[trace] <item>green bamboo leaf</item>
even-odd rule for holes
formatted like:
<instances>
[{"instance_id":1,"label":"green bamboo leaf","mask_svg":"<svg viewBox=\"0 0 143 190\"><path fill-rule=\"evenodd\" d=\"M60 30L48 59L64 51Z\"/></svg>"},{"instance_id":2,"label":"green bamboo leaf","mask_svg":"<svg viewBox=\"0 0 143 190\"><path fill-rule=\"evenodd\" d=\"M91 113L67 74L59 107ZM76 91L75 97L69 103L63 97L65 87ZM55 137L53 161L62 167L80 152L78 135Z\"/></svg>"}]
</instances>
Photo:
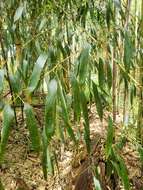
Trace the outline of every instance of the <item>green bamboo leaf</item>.
<instances>
[{"instance_id":1,"label":"green bamboo leaf","mask_svg":"<svg viewBox=\"0 0 143 190\"><path fill-rule=\"evenodd\" d=\"M88 111L87 102L84 92L81 92L80 96L81 98L81 104L82 110L84 121L84 136L87 148L88 153L90 153L90 131L89 122Z\"/></svg>"},{"instance_id":2,"label":"green bamboo leaf","mask_svg":"<svg viewBox=\"0 0 143 190\"><path fill-rule=\"evenodd\" d=\"M130 184L128 176L128 172L125 164L122 158L120 158L120 162L121 174L121 179L122 179L125 190L130 190Z\"/></svg>"},{"instance_id":3,"label":"green bamboo leaf","mask_svg":"<svg viewBox=\"0 0 143 190\"><path fill-rule=\"evenodd\" d=\"M121 179L124 186L125 190L130 190L130 184L128 176L128 172L125 164L123 159L121 157L114 148L113 150L115 159L114 163L113 161L112 163L118 174L118 175Z\"/></svg>"},{"instance_id":4,"label":"green bamboo leaf","mask_svg":"<svg viewBox=\"0 0 143 190\"><path fill-rule=\"evenodd\" d=\"M138 150L140 158L140 162L141 161L143 167L143 148L141 147L139 147Z\"/></svg>"},{"instance_id":5,"label":"green bamboo leaf","mask_svg":"<svg viewBox=\"0 0 143 190\"><path fill-rule=\"evenodd\" d=\"M122 149L125 145L127 141L126 135L125 137L124 135L120 137L119 141L116 145L117 149L122 150Z\"/></svg>"},{"instance_id":6,"label":"green bamboo leaf","mask_svg":"<svg viewBox=\"0 0 143 190\"><path fill-rule=\"evenodd\" d=\"M81 114L80 99L80 91L78 83L75 77L76 76L72 76L71 82L72 88L73 102L74 117L74 118L78 123L80 120Z\"/></svg>"},{"instance_id":7,"label":"green bamboo leaf","mask_svg":"<svg viewBox=\"0 0 143 190\"><path fill-rule=\"evenodd\" d=\"M116 7L116 8L120 9L121 7L121 1L119 0L115 0L113 1Z\"/></svg>"},{"instance_id":8,"label":"green bamboo leaf","mask_svg":"<svg viewBox=\"0 0 143 190\"><path fill-rule=\"evenodd\" d=\"M41 148L41 144L39 131L38 128L37 123L33 110L32 106L31 106L27 103L24 104L24 109L26 117L26 124L29 130L29 132L32 144L33 149L37 152L40 152Z\"/></svg>"},{"instance_id":9,"label":"green bamboo leaf","mask_svg":"<svg viewBox=\"0 0 143 190\"><path fill-rule=\"evenodd\" d=\"M14 22L15 22L20 19L20 18L22 15L24 8L23 4L21 4L16 10L14 17Z\"/></svg>"},{"instance_id":10,"label":"green bamboo leaf","mask_svg":"<svg viewBox=\"0 0 143 190\"><path fill-rule=\"evenodd\" d=\"M83 49L80 55L79 60L78 72L79 76L79 81L81 84L85 84L83 83L85 82L88 71L88 67L89 57L89 53L90 47L85 47L87 48Z\"/></svg>"},{"instance_id":11,"label":"green bamboo leaf","mask_svg":"<svg viewBox=\"0 0 143 190\"><path fill-rule=\"evenodd\" d=\"M44 126L42 141L43 142L43 146L42 149L43 147L42 161L42 165L44 177L47 181L47 176L48 172L50 174L54 174L54 170L53 163L50 152L48 145L49 146L48 140L45 128Z\"/></svg>"},{"instance_id":12,"label":"green bamboo leaf","mask_svg":"<svg viewBox=\"0 0 143 190\"><path fill-rule=\"evenodd\" d=\"M129 72L131 65L131 60L133 56L133 45L131 41L131 36L128 31L127 33L126 31L125 35L124 48L124 63L126 71L127 72Z\"/></svg>"},{"instance_id":13,"label":"green bamboo leaf","mask_svg":"<svg viewBox=\"0 0 143 190\"><path fill-rule=\"evenodd\" d=\"M45 64L48 57L48 55L43 53L38 57L38 58L35 64L31 77L29 83L28 89L31 94L36 88L40 80L41 73L43 69Z\"/></svg>"},{"instance_id":14,"label":"green bamboo leaf","mask_svg":"<svg viewBox=\"0 0 143 190\"><path fill-rule=\"evenodd\" d=\"M98 91L97 86L94 82L92 82L93 90L94 98L96 106L97 112L99 116L101 121L102 121L103 117L103 108L101 99Z\"/></svg>"},{"instance_id":15,"label":"green bamboo leaf","mask_svg":"<svg viewBox=\"0 0 143 190\"><path fill-rule=\"evenodd\" d=\"M102 58L99 58L98 72L98 76L99 86L103 88L104 88L105 84L106 84L105 76L104 67L104 63Z\"/></svg>"},{"instance_id":16,"label":"green bamboo leaf","mask_svg":"<svg viewBox=\"0 0 143 190\"><path fill-rule=\"evenodd\" d=\"M15 93L19 93L22 88L21 77L19 74L19 72L16 72L15 75L10 75L10 80L13 92Z\"/></svg>"},{"instance_id":17,"label":"green bamboo leaf","mask_svg":"<svg viewBox=\"0 0 143 190\"><path fill-rule=\"evenodd\" d=\"M112 85L112 71L111 67L110 62L107 62L107 78L108 88L111 89Z\"/></svg>"},{"instance_id":18,"label":"green bamboo leaf","mask_svg":"<svg viewBox=\"0 0 143 190\"><path fill-rule=\"evenodd\" d=\"M48 147L47 149L47 162L48 170L50 174L54 174L54 170L52 157L51 153Z\"/></svg>"},{"instance_id":19,"label":"green bamboo leaf","mask_svg":"<svg viewBox=\"0 0 143 190\"><path fill-rule=\"evenodd\" d=\"M47 20L47 18L43 18L42 20L40 19L39 31L40 31L45 27Z\"/></svg>"},{"instance_id":20,"label":"green bamboo leaf","mask_svg":"<svg viewBox=\"0 0 143 190\"><path fill-rule=\"evenodd\" d=\"M65 123L65 126L69 135L74 142L76 143L76 139L72 128L70 122L68 113L67 106L63 91L60 81L58 79L58 88L59 98L61 103L62 111L62 116Z\"/></svg>"},{"instance_id":21,"label":"green bamboo leaf","mask_svg":"<svg viewBox=\"0 0 143 190\"><path fill-rule=\"evenodd\" d=\"M112 165L113 165L114 169L117 173L119 177L122 175L121 172L119 164L118 165L116 161L111 161Z\"/></svg>"},{"instance_id":22,"label":"green bamboo leaf","mask_svg":"<svg viewBox=\"0 0 143 190\"><path fill-rule=\"evenodd\" d=\"M45 126L44 128L42 138L42 143L43 147L42 145L43 152L42 157L42 167L43 169L44 179L48 180L47 179L47 166L48 168L47 159L47 153L48 141L46 133Z\"/></svg>"},{"instance_id":23,"label":"green bamboo leaf","mask_svg":"<svg viewBox=\"0 0 143 190\"><path fill-rule=\"evenodd\" d=\"M112 12L111 5L110 1L107 2L106 11L106 21L108 29L110 29L110 24L112 17Z\"/></svg>"},{"instance_id":24,"label":"green bamboo leaf","mask_svg":"<svg viewBox=\"0 0 143 190\"><path fill-rule=\"evenodd\" d=\"M94 176L93 175L93 179L94 185L96 190L102 190L99 180Z\"/></svg>"},{"instance_id":25,"label":"green bamboo leaf","mask_svg":"<svg viewBox=\"0 0 143 190\"><path fill-rule=\"evenodd\" d=\"M1 136L0 151L0 163L2 163L4 158L4 154L6 149L6 147L8 140L9 135L11 126L13 122L14 116L14 112L10 106L11 105L5 105L3 112L3 120L2 127Z\"/></svg>"},{"instance_id":26,"label":"green bamboo leaf","mask_svg":"<svg viewBox=\"0 0 143 190\"><path fill-rule=\"evenodd\" d=\"M108 124L107 137L105 145L105 150L106 158L108 158L110 156L112 148L113 141L114 135L113 121L112 120L110 116L108 119Z\"/></svg>"},{"instance_id":27,"label":"green bamboo leaf","mask_svg":"<svg viewBox=\"0 0 143 190\"><path fill-rule=\"evenodd\" d=\"M2 93L4 84L4 69L0 69L0 93Z\"/></svg>"},{"instance_id":28,"label":"green bamboo leaf","mask_svg":"<svg viewBox=\"0 0 143 190\"><path fill-rule=\"evenodd\" d=\"M50 81L48 87L48 95L46 99L45 112L45 124L46 134L48 139L48 143L49 142L55 131L56 119L56 104L57 88L57 84L56 79L55 81L54 79Z\"/></svg>"}]
</instances>

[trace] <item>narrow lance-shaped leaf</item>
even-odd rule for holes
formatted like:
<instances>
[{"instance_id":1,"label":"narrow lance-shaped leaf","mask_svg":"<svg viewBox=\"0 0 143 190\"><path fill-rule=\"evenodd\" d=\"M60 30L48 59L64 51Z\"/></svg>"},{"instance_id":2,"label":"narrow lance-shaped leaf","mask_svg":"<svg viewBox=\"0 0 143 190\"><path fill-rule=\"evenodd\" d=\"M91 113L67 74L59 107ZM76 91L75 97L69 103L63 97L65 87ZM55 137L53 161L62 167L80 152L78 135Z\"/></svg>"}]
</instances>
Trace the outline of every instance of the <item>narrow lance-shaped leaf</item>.
<instances>
[{"instance_id":1,"label":"narrow lance-shaped leaf","mask_svg":"<svg viewBox=\"0 0 143 190\"><path fill-rule=\"evenodd\" d=\"M56 79L55 81L54 79L50 81L48 88L48 95L46 99L45 114L45 127L48 143L50 140L50 139L54 133L55 129L56 119L56 104L57 88L57 84Z\"/></svg>"},{"instance_id":2,"label":"narrow lance-shaped leaf","mask_svg":"<svg viewBox=\"0 0 143 190\"><path fill-rule=\"evenodd\" d=\"M0 69L0 92L1 94L3 90L4 80L4 70L2 69Z\"/></svg>"},{"instance_id":3,"label":"narrow lance-shaped leaf","mask_svg":"<svg viewBox=\"0 0 143 190\"><path fill-rule=\"evenodd\" d=\"M120 161L121 174L121 178L123 182L125 190L130 190L130 184L128 176L128 172L125 164L122 158L120 157L119 163Z\"/></svg>"},{"instance_id":4,"label":"narrow lance-shaped leaf","mask_svg":"<svg viewBox=\"0 0 143 190\"><path fill-rule=\"evenodd\" d=\"M54 169L52 160L48 146L49 145L48 140L45 129L45 128L44 126L43 137L42 136L43 148L42 161L42 165L44 176L44 178L47 179L47 175L49 171L50 174L52 174L54 173Z\"/></svg>"},{"instance_id":5,"label":"narrow lance-shaped leaf","mask_svg":"<svg viewBox=\"0 0 143 190\"><path fill-rule=\"evenodd\" d=\"M42 143L43 146L42 149L43 147L42 161L42 166L43 170L44 178L47 179L47 166L48 168L47 163L47 152L48 142L46 133L45 128L44 126L44 128L42 138L43 145Z\"/></svg>"},{"instance_id":6,"label":"narrow lance-shaped leaf","mask_svg":"<svg viewBox=\"0 0 143 190\"><path fill-rule=\"evenodd\" d=\"M87 102L84 92L81 92L80 98L81 96L81 102L82 110L84 121L84 136L87 148L88 153L90 153L90 131L89 122L88 113Z\"/></svg>"},{"instance_id":7,"label":"narrow lance-shaped leaf","mask_svg":"<svg viewBox=\"0 0 143 190\"><path fill-rule=\"evenodd\" d=\"M40 21L39 30L40 32L46 24L47 20L46 16L44 19L43 17L41 21L41 17L40 19L41 23Z\"/></svg>"},{"instance_id":8,"label":"narrow lance-shaped leaf","mask_svg":"<svg viewBox=\"0 0 143 190\"><path fill-rule=\"evenodd\" d=\"M106 80L105 79L104 65L104 62L103 61L100 57L99 59L98 72L98 77L99 85L100 87L104 87L105 85Z\"/></svg>"},{"instance_id":9,"label":"narrow lance-shaped leaf","mask_svg":"<svg viewBox=\"0 0 143 190\"><path fill-rule=\"evenodd\" d=\"M39 131L38 128L37 123L33 110L32 106L31 106L27 103L24 104L24 109L26 117L26 124L29 130L29 132L32 144L33 149L37 152L40 152L41 148L41 144Z\"/></svg>"},{"instance_id":10,"label":"narrow lance-shaped leaf","mask_svg":"<svg viewBox=\"0 0 143 190\"><path fill-rule=\"evenodd\" d=\"M106 12L106 21L108 29L110 29L110 24L112 16L111 13L112 9L111 11L111 5L110 1L107 1Z\"/></svg>"},{"instance_id":11,"label":"narrow lance-shaped leaf","mask_svg":"<svg viewBox=\"0 0 143 190\"><path fill-rule=\"evenodd\" d=\"M13 122L14 116L14 112L10 106L9 105L5 105L3 112L3 120L2 127L1 136L0 151L0 163L2 163L4 158L4 152L5 154L6 147L8 140L9 135L11 126Z\"/></svg>"},{"instance_id":12,"label":"narrow lance-shaped leaf","mask_svg":"<svg viewBox=\"0 0 143 190\"><path fill-rule=\"evenodd\" d=\"M105 63L107 64L107 78L108 88L111 89L112 85L112 71L111 67L110 62Z\"/></svg>"},{"instance_id":13,"label":"narrow lance-shaped leaf","mask_svg":"<svg viewBox=\"0 0 143 190\"><path fill-rule=\"evenodd\" d=\"M102 121L103 117L103 108L101 100L99 94L97 87L97 86L94 82L92 83L93 89L94 99L95 101L97 112L99 116L101 121Z\"/></svg>"},{"instance_id":14,"label":"narrow lance-shaped leaf","mask_svg":"<svg viewBox=\"0 0 143 190\"><path fill-rule=\"evenodd\" d=\"M61 102L62 110L63 113L62 114L63 119L65 123L65 126L69 135L74 142L76 143L76 139L72 128L71 127L71 126L68 113L67 108L67 107L63 91L60 81L58 79L58 88L59 98Z\"/></svg>"},{"instance_id":15,"label":"narrow lance-shaped leaf","mask_svg":"<svg viewBox=\"0 0 143 190\"><path fill-rule=\"evenodd\" d=\"M19 93L22 87L21 80L21 78L19 77L21 77L17 71L15 74L16 75L10 75L10 80L13 92L15 93Z\"/></svg>"},{"instance_id":16,"label":"narrow lance-shaped leaf","mask_svg":"<svg viewBox=\"0 0 143 190\"><path fill-rule=\"evenodd\" d=\"M105 152L107 159L111 153L113 141L114 135L113 121L112 120L110 116L108 119L108 124L107 137L105 145Z\"/></svg>"},{"instance_id":17,"label":"narrow lance-shaped leaf","mask_svg":"<svg viewBox=\"0 0 143 190\"><path fill-rule=\"evenodd\" d=\"M20 19L20 18L22 15L24 8L23 4L21 4L16 10L14 17L14 22L15 22Z\"/></svg>"},{"instance_id":18,"label":"narrow lance-shaped leaf","mask_svg":"<svg viewBox=\"0 0 143 190\"><path fill-rule=\"evenodd\" d=\"M71 85L72 83L72 91L73 99L73 103L74 117L77 122L79 122L81 116L81 112L80 99L80 91L78 83L75 77L76 76L72 76Z\"/></svg>"},{"instance_id":19,"label":"narrow lance-shaped leaf","mask_svg":"<svg viewBox=\"0 0 143 190\"><path fill-rule=\"evenodd\" d=\"M127 32L125 32L125 36L124 47L124 63L126 71L129 72L131 65L131 61L133 54L133 46L131 41L131 37L129 33Z\"/></svg>"},{"instance_id":20,"label":"narrow lance-shaped leaf","mask_svg":"<svg viewBox=\"0 0 143 190\"><path fill-rule=\"evenodd\" d=\"M89 47L85 47L87 48L83 49L80 55L79 61L78 72L79 76L79 80L81 84L84 84L88 70L89 55Z\"/></svg>"},{"instance_id":21,"label":"narrow lance-shaped leaf","mask_svg":"<svg viewBox=\"0 0 143 190\"><path fill-rule=\"evenodd\" d=\"M41 54L38 58L35 64L31 77L29 83L28 89L31 94L36 88L40 80L41 73L43 69L45 64L48 57L48 55L46 54Z\"/></svg>"},{"instance_id":22,"label":"narrow lance-shaped leaf","mask_svg":"<svg viewBox=\"0 0 143 190\"><path fill-rule=\"evenodd\" d=\"M96 190L102 190L101 187L99 180L94 176L93 175L93 179L94 185Z\"/></svg>"},{"instance_id":23,"label":"narrow lance-shaped leaf","mask_svg":"<svg viewBox=\"0 0 143 190\"><path fill-rule=\"evenodd\" d=\"M119 155L115 149L113 149L113 153L115 158L114 162L113 160L112 163L114 167L118 174L118 175L121 179L124 186L124 189L126 190L130 190L130 184L128 176L128 172L125 164L124 161Z\"/></svg>"}]
</instances>

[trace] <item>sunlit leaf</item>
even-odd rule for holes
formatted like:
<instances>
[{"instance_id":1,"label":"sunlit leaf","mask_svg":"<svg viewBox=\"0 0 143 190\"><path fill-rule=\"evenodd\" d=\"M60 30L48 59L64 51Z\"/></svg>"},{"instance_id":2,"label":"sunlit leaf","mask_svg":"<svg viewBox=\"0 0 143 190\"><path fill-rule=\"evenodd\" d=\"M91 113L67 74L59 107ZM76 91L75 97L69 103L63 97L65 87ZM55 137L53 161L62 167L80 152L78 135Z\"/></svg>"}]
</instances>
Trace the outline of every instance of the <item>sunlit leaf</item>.
<instances>
[{"instance_id":1,"label":"sunlit leaf","mask_svg":"<svg viewBox=\"0 0 143 190\"><path fill-rule=\"evenodd\" d=\"M15 22L20 19L20 18L22 15L24 8L23 4L22 6L21 4L16 10L14 17L14 22Z\"/></svg>"},{"instance_id":2,"label":"sunlit leaf","mask_svg":"<svg viewBox=\"0 0 143 190\"><path fill-rule=\"evenodd\" d=\"M46 54L41 54L38 58L34 66L34 68L31 76L30 79L28 88L29 92L33 92L36 88L40 80L41 73L43 69L45 64L48 57L48 55Z\"/></svg>"},{"instance_id":3,"label":"sunlit leaf","mask_svg":"<svg viewBox=\"0 0 143 190\"><path fill-rule=\"evenodd\" d=\"M94 176L93 175L93 179L94 185L96 190L102 190L99 180Z\"/></svg>"},{"instance_id":4,"label":"sunlit leaf","mask_svg":"<svg viewBox=\"0 0 143 190\"><path fill-rule=\"evenodd\" d=\"M41 22L40 21L39 30L40 32L46 24L47 20L47 18L43 18Z\"/></svg>"},{"instance_id":5,"label":"sunlit leaf","mask_svg":"<svg viewBox=\"0 0 143 190\"><path fill-rule=\"evenodd\" d=\"M51 80L48 86L48 96L46 97L45 114L45 127L48 143L50 140L50 139L53 135L55 130L56 120L56 104L57 88L57 84L56 80L52 79L54 80Z\"/></svg>"}]
</instances>

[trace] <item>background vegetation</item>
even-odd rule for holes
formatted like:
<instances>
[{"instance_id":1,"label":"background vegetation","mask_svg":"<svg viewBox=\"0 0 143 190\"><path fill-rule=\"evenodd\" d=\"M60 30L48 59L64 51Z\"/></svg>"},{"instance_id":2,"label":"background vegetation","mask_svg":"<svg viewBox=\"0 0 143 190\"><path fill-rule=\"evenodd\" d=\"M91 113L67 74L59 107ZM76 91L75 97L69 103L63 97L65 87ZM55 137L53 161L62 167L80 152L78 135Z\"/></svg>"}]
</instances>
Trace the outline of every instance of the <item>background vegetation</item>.
<instances>
[{"instance_id":1,"label":"background vegetation","mask_svg":"<svg viewBox=\"0 0 143 190\"><path fill-rule=\"evenodd\" d=\"M108 127L104 145L104 161L106 165L106 175L109 179L118 176L126 190L132 189L132 183L129 178L126 166L120 152L128 138L130 139L138 152L141 164L143 167L143 96L142 92L143 80L143 1L131 0L126 1L114 0L73 0L33 1L1 0L0 35L0 105L2 125L1 129L0 160L1 166L4 162L7 143L12 128L19 129L19 115L21 115L23 124L25 122L28 129L31 142L31 149L38 153L41 159L43 174L46 180L48 173L54 174L55 164L57 165L57 159L56 148L53 148L53 141L58 138L60 147L62 143L66 144L67 139L74 143L73 149L77 150L82 139L84 139L88 154L88 158L92 157L91 137L89 115L92 105L95 105L97 113L100 119L99 125L104 126L104 117L108 121ZM98 165L93 164L92 171L93 181L95 189L107 189L100 177L100 173L97 169ZM119 112L122 118L120 121L122 133L118 141L116 140L117 118ZM34 111L37 108L41 110L41 116ZM118 182L112 188L117 187ZM83 127L79 126L82 121Z\"/></svg>"}]
</instances>

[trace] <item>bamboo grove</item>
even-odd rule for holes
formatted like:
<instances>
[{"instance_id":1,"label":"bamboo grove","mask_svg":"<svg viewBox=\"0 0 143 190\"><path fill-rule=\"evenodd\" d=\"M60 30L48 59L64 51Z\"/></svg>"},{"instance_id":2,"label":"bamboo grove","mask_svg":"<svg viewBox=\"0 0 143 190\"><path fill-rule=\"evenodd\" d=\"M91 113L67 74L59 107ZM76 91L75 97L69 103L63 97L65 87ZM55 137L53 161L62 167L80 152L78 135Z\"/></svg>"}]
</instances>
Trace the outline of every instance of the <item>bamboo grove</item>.
<instances>
[{"instance_id":1,"label":"bamboo grove","mask_svg":"<svg viewBox=\"0 0 143 190\"><path fill-rule=\"evenodd\" d=\"M115 142L114 128L116 128L116 116L119 111L122 115L122 121L125 132L129 127L133 127L137 137L134 141L140 155L141 163L143 163L143 97L142 93L143 79L143 1L131 0L94 0L68 0L50 1L46 0L36 1L1 0L0 5L1 10L0 23L0 105L2 125L1 130L0 155L0 163L4 163L6 148L12 127L19 128L18 112L22 115L23 122L26 122L33 150L41 156L41 161L45 180L48 173L54 173L55 153L51 146L51 142L54 137L59 138L63 144L65 136L69 137L76 147L78 146L79 136L84 132L84 139L89 156L91 152L90 137L90 126L88 113L89 105L95 104L97 112L102 124L105 112L109 113L107 137L105 147L106 162L108 163L111 170L116 172L120 178L125 189L130 189L130 183L128 178L127 169L121 156L117 153L119 147ZM44 114L41 128L39 128L38 115L34 112L35 108L42 108ZM84 128L82 132L78 127L82 117ZM100 185L94 180L96 188L101 189Z\"/></svg>"}]
</instances>

